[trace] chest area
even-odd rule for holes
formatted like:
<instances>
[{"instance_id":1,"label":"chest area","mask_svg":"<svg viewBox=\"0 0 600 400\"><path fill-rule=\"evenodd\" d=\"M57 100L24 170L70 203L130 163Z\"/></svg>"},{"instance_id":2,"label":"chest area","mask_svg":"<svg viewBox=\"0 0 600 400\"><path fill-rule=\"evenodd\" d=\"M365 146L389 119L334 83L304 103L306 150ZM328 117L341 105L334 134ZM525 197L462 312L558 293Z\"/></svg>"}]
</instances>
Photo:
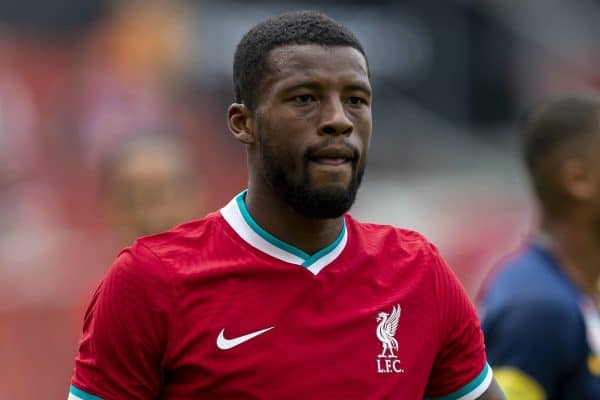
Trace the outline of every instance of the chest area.
<instances>
[{"instance_id":1,"label":"chest area","mask_svg":"<svg viewBox=\"0 0 600 400\"><path fill-rule=\"evenodd\" d=\"M321 279L302 273L263 271L263 273L234 274L228 278L216 280L205 290L191 290L179 303L178 338L172 349L171 376L190 377L187 388L198 393L212 393L220 398L236 398L233 393L244 393L243 398L371 398L388 398L401 395L408 399L421 398L439 345L437 335L438 316L429 304L427 289L419 286L349 275L337 276Z\"/></svg>"}]
</instances>

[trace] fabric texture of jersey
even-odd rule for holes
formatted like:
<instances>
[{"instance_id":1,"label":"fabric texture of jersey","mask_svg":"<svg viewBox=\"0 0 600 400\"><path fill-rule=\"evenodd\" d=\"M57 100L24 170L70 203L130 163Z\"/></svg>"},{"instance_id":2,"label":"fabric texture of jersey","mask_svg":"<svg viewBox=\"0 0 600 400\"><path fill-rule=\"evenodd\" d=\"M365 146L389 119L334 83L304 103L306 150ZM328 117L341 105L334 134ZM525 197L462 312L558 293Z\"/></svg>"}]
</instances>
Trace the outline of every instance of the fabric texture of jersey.
<instances>
[{"instance_id":1,"label":"fabric texture of jersey","mask_svg":"<svg viewBox=\"0 0 600 400\"><path fill-rule=\"evenodd\" d=\"M485 300L483 311L483 328L485 335L488 360L496 372L496 378L510 399L512 390L542 393L536 397L532 394L529 398L544 398L548 400L577 399L600 399L600 365L594 363L600 363L600 322L597 309L566 277L550 252L539 244L533 243L502 267L492 282Z\"/></svg>"},{"instance_id":2,"label":"fabric texture of jersey","mask_svg":"<svg viewBox=\"0 0 600 400\"><path fill-rule=\"evenodd\" d=\"M389 399L420 400L424 398L473 400L488 388L493 376L485 358L483 338L476 312L460 283L433 246L417 233L388 226L360 223L348 215L336 241L312 256L275 238L258 226L245 208L243 192L220 211L161 234L140 239L122 252L98 288L86 313L69 399L74 400L170 399Z\"/></svg>"}]
</instances>

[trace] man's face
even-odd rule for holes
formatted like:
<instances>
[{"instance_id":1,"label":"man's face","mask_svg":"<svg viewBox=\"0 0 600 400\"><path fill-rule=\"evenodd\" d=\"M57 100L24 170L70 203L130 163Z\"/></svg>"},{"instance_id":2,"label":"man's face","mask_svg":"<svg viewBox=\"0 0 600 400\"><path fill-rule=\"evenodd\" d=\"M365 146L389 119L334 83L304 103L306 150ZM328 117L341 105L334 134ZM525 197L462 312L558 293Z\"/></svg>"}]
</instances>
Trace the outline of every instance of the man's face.
<instances>
[{"instance_id":1,"label":"man's face","mask_svg":"<svg viewBox=\"0 0 600 400\"><path fill-rule=\"evenodd\" d=\"M185 156L182 152L167 145L156 147L141 147L132 149L115 165L111 178L111 185L108 189L111 210L125 232L129 233L136 237L166 230L196 215L196 208L197 196L195 183L192 179L191 164L185 160Z\"/></svg>"},{"instance_id":2,"label":"man's face","mask_svg":"<svg viewBox=\"0 0 600 400\"><path fill-rule=\"evenodd\" d=\"M340 216L350 208L353 203L365 169L372 127L371 104L371 92L366 61L362 54L354 48L346 46L292 45L273 49L267 59L268 69L261 85L253 121L257 139L255 158L252 165L275 193L300 214L312 218L332 218Z\"/></svg>"},{"instance_id":3,"label":"man's face","mask_svg":"<svg viewBox=\"0 0 600 400\"><path fill-rule=\"evenodd\" d=\"M589 168L593 187L594 186L592 198L590 202L592 205L592 214L591 218L595 221L595 229L598 236L600 239L600 128L598 128L595 136L592 137L586 148L586 161L589 166Z\"/></svg>"}]
</instances>

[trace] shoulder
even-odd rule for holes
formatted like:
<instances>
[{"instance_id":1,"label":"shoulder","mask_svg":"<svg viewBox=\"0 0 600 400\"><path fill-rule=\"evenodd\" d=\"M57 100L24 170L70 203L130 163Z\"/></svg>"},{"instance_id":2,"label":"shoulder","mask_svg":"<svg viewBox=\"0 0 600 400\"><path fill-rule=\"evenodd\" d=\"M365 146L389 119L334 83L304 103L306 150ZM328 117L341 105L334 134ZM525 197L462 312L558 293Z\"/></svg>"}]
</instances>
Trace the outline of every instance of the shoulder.
<instances>
[{"instance_id":1,"label":"shoulder","mask_svg":"<svg viewBox=\"0 0 600 400\"><path fill-rule=\"evenodd\" d=\"M356 240L368 249L384 250L388 252L395 252L426 257L437 257L437 249L423 235L415 231L401 228L390 225L361 222L348 215L346 219L348 227L349 233L355 236Z\"/></svg>"},{"instance_id":2,"label":"shoulder","mask_svg":"<svg viewBox=\"0 0 600 400\"><path fill-rule=\"evenodd\" d=\"M150 257L166 265L176 268L185 260L190 260L198 257L207 252L214 242L215 234L221 233L227 228L224 220L221 216L219 212L214 212L201 219L187 222L177 226L167 231L144 237L137 239L130 247L125 249L124 252L129 252L138 257L143 257L147 260Z\"/></svg>"},{"instance_id":3,"label":"shoulder","mask_svg":"<svg viewBox=\"0 0 600 400\"><path fill-rule=\"evenodd\" d=\"M347 219L349 243L354 255L360 250L360 255L367 258L368 263L372 266L371 272L388 281L392 284L403 285L410 281L412 287L418 287L425 291L437 293L433 297L438 296L441 285L449 284L455 285L453 273L440 255L436 247L424 236L418 232L412 230L399 228L394 226L360 222L351 219Z\"/></svg>"},{"instance_id":4,"label":"shoulder","mask_svg":"<svg viewBox=\"0 0 600 400\"><path fill-rule=\"evenodd\" d=\"M391 225L359 221L349 214L346 214L346 221L349 227L357 231L356 233L375 238L387 237L391 235L400 239L410 241L423 242L428 242L423 235L415 231L398 227Z\"/></svg>"},{"instance_id":5,"label":"shoulder","mask_svg":"<svg viewBox=\"0 0 600 400\"><path fill-rule=\"evenodd\" d=\"M181 247L185 247L196 243L200 240L206 239L215 229L219 229L225 223L219 212L214 212L201 219L190 221L177 226L167 231L143 237L135 241L139 244L151 249L158 254L166 253L171 249Z\"/></svg>"},{"instance_id":6,"label":"shoulder","mask_svg":"<svg viewBox=\"0 0 600 400\"><path fill-rule=\"evenodd\" d=\"M549 312L578 316L579 307L577 294L559 269L542 255L529 248L517 254L501 266L490 285L485 302L486 313L496 310L500 310L517 307L524 311L528 311L542 316Z\"/></svg>"},{"instance_id":7,"label":"shoulder","mask_svg":"<svg viewBox=\"0 0 600 400\"><path fill-rule=\"evenodd\" d=\"M565 292L560 287L557 291L549 286L555 286L550 279L538 281L530 281L528 285L523 283L514 291L507 289L487 303L483 313L482 326L485 337L487 355L490 364L496 367L511 367L523 372L532 377L547 390L551 390L562 371L571 369L580 364L586 355L585 334L585 326L577 302L573 297L565 296ZM505 377L499 376L504 383Z\"/></svg>"},{"instance_id":8,"label":"shoulder","mask_svg":"<svg viewBox=\"0 0 600 400\"><path fill-rule=\"evenodd\" d=\"M506 301L494 308L486 309L484 316L484 329L486 333L496 329L529 332L557 332L554 327L565 332L572 331L581 323L581 316L577 303L550 293L545 294L539 293L534 295L522 296L516 296L510 301Z\"/></svg>"},{"instance_id":9,"label":"shoulder","mask_svg":"<svg viewBox=\"0 0 600 400\"><path fill-rule=\"evenodd\" d=\"M506 263L494 278L485 301L483 311L483 327L490 346L493 347L497 341L510 342L518 339L524 345L535 342L538 347L540 338L545 338L543 342L568 347L574 338L580 337L584 329L579 304L578 295L559 271L540 255L529 249L519 254Z\"/></svg>"}]
</instances>

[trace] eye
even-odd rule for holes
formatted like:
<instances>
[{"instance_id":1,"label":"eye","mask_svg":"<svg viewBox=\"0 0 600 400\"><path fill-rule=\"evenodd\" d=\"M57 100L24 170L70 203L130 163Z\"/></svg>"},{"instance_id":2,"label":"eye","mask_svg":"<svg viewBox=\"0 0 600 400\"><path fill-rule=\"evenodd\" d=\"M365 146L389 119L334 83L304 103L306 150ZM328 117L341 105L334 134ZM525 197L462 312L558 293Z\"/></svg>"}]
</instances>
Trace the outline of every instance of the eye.
<instances>
[{"instance_id":1,"label":"eye","mask_svg":"<svg viewBox=\"0 0 600 400\"><path fill-rule=\"evenodd\" d=\"M306 94L304 95L293 96L292 101L298 104L306 104L311 103L316 101L315 96Z\"/></svg>"},{"instance_id":2,"label":"eye","mask_svg":"<svg viewBox=\"0 0 600 400\"><path fill-rule=\"evenodd\" d=\"M347 103L354 105L368 104L368 103L364 98L355 96L352 96L347 99Z\"/></svg>"}]
</instances>

